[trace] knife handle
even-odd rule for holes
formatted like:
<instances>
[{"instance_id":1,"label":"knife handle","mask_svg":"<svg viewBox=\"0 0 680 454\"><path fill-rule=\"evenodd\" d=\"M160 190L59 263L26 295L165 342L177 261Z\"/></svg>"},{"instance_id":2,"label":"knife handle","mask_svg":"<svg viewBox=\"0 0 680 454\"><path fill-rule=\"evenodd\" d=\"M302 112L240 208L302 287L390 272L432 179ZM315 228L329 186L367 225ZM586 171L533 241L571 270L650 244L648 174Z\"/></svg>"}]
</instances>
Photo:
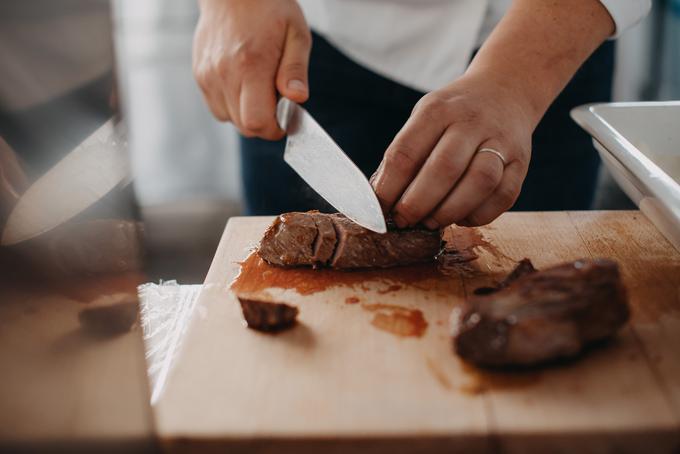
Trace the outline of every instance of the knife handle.
<instances>
[{"instance_id":1,"label":"knife handle","mask_svg":"<svg viewBox=\"0 0 680 454\"><path fill-rule=\"evenodd\" d=\"M281 97L277 104L276 115L277 121L279 125L282 130L287 131L290 122L290 118L292 114L292 109L294 102L284 97Z\"/></svg>"}]
</instances>

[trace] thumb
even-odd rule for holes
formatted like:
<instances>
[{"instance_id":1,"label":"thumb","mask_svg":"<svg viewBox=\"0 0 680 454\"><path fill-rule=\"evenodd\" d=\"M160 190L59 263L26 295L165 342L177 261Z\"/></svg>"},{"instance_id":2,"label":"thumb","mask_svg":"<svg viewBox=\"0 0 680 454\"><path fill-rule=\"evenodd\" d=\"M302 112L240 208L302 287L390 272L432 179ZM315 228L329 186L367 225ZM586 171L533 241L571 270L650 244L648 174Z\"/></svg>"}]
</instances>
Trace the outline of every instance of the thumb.
<instances>
[{"instance_id":1,"label":"thumb","mask_svg":"<svg viewBox=\"0 0 680 454\"><path fill-rule=\"evenodd\" d=\"M311 48L311 35L308 28L304 26L289 25L283 52L279 66L276 82L277 88L281 95L299 103L305 102L309 98L308 73L309 56Z\"/></svg>"}]
</instances>

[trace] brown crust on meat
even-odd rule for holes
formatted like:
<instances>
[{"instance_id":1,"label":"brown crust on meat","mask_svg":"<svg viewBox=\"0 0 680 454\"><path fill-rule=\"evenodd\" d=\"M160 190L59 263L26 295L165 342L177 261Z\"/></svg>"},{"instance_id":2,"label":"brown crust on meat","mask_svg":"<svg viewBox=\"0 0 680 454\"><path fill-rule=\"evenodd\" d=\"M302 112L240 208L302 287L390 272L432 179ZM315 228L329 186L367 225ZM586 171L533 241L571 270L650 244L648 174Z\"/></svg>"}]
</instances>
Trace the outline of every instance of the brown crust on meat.
<instances>
[{"instance_id":1,"label":"brown crust on meat","mask_svg":"<svg viewBox=\"0 0 680 454\"><path fill-rule=\"evenodd\" d=\"M454 349L463 358L480 366L492 366L531 365L576 355L590 344L613 336L629 318L627 295L616 263L609 260L579 260L532 273L525 265L524 274L494 293L474 296L452 313L454 333Z\"/></svg>"},{"instance_id":2,"label":"brown crust on meat","mask_svg":"<svg viewBox=\"0 0 680 454\"><path fill-rule=\"evenodd\" d=\"M248 327L259 331L270 332L277 332L291 328L296 322L296 318L299 312L297 308L283 303L269 302L238 297L242 309L243 315Z\"/></svg>"},{"instance_id":3,"label":"brown crust on meat","mask_svg":"<svg viewBox=\"0 0 680 454\"><path fill-rule=\"evenodd\" d=\"M340 269L383 268L433 261L441 248L440 232L417 228L405 229L396 229L392 224L384 235L367 230L340 214L324 214L317 212L306 213L287 213L279 216L265 233L258 249L259 256L270 264L282 266L305 266L322 267L327 266Z\"/></svg>"}]
</instances>

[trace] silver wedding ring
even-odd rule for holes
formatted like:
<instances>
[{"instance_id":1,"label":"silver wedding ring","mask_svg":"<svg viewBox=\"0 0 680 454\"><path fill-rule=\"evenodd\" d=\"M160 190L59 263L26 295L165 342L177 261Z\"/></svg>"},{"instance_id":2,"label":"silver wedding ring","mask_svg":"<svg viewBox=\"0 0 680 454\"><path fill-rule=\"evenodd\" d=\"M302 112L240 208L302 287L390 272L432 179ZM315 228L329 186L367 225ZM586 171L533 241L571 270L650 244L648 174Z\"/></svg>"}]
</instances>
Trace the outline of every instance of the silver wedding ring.
<instances>
[{"instance_id":1,"label":"silver wedding ring","mask_svg":"<svg viewBox=\"0 0 680 454\"><path fill-rule=\"evenodd\" d=\"M477 151L477 153L479 153L488 152L498 157L502 162L504 167L507 166L507 162L504 156L498 151L494 149L490 148L482 148Z\"/></svg>"}]
</instances>

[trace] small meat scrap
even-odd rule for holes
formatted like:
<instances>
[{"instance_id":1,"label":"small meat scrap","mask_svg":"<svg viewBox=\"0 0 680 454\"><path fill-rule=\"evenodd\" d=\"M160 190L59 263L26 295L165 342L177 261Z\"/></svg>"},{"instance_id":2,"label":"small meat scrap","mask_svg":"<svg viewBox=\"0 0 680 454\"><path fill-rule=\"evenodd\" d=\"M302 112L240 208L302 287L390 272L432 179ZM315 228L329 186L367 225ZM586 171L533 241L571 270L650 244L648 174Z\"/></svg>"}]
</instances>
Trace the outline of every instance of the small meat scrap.
<instances>
[{"instance_id":1,"label":"small meat scrap","mask_svg":"<svg viewBox=\"0 0 680 454\"><path fill-rule=\"evenodd\" d=\"M249 328L266 332L276 332L285 330L290 328L295 324L298 313L298 308L283 303L269 302L238 297L244 317Z\"/></svg>"},{"instance_id":2,"label":"small meat scrap","mask_svg":"<svg viewBox=\"0 0 680 454\"><path fill-rule=\"evenodd\" d=\"M626 290L622 282L617 264L610 260L599 259L595 260L580 260L563 264L541 271L533 271L530 262L524 262L492 293L475 295L452 313L453 343L456 353L464 359L480 366L498 367L503 366L528 366L577 355L588 345L613 336L629 318L629 309Z\"/></svg>"},{"instance_id":3,"label":"small meat scrap","mask_svg":"<svg viewBox=\"0 0 680 454\"><path fill-rule=\"evenodd\" d=\"M81 326L87 331L92 334L99 335L114 335L123 333L130 330L133 324L137 320L138 310L138 303L137 296L133 294L121 293L102 296L87 304L89 305L79 311L78 316Z\"/></svg>"},{"instance_id":4,"label":"small meat scrap","mask_svg":"<svg viewBox=\"0 0 680 454\"><path fill-rule=\"evenodd\" d=\"M327 267L339 269L384 268L434 261L441 248L440 232L419 228L397 229L393 224L388 224L388 231L383 234L376 233L362 227L340 214L325 214L314 211L285 213L279 216L264 234L258 249L259 256L269 264L288 267L300 266Z\"/></svg>"}]
</instances>

